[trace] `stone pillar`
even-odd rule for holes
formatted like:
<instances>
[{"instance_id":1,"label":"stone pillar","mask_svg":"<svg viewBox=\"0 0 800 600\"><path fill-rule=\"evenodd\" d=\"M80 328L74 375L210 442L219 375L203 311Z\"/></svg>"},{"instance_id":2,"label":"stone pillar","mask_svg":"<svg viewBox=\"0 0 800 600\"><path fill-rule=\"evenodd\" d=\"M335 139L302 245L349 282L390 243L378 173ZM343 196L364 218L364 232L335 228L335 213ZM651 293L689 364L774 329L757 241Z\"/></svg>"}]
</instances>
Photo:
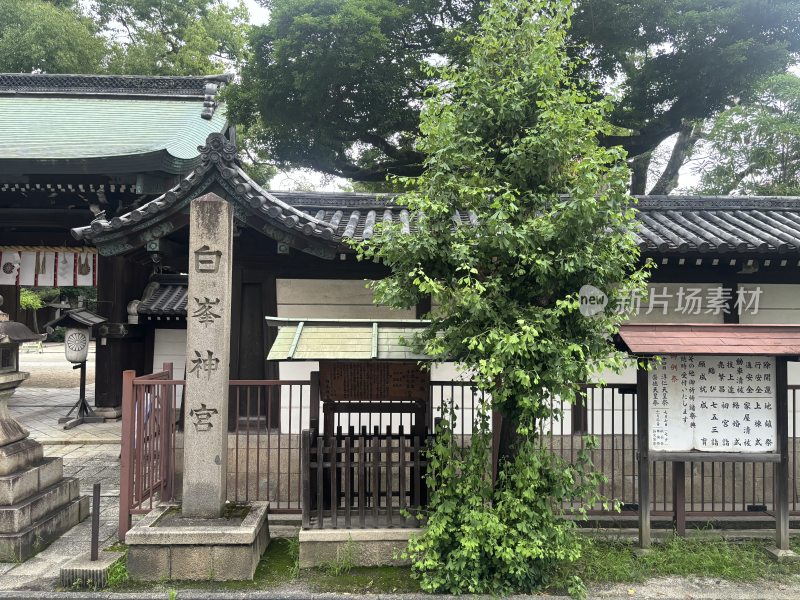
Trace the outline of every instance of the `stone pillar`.
<instances>
[{"instance_id":1,"label":"stone pillar","mask_svg":"<svg viewBox=\"0 0 800 600\"><path fill-rule=\"evenodd\" d=\"M226 499L228 396L231 316L233 213L230 204L213 193L192 201L190 216L189 275L187 306L187 360L185 393L186 419L184 438L184 457L182 511L183 516L209 518L219 517Z\"/></svg>"}]
</instances>

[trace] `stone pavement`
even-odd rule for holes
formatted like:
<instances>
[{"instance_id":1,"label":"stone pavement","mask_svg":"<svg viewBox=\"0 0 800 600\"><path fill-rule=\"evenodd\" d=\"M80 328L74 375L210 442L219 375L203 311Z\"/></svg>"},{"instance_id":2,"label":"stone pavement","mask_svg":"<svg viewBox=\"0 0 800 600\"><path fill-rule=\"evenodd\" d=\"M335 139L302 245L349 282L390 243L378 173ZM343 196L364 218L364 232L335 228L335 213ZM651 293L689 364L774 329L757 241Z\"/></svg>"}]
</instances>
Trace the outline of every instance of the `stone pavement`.
<instances>
[{"instance_id":1,"label":"stone pavement","mask_svg":"<svg viewBox=\"0 0 800 600\"><path fill-rule=\"evenodd\" d=\"M79 398L78 388L43 388L22 386L18 389L9 401L11 411L19 422L30 431L30 436L44 445L57 444L91 444L119 444L121 428L120 421L112 422L85 424L70 430L64 430L63 425L58 423L58 418L65 416ZM87 398L91 406L94 402L94 386L87 386Z\"/></svg>"},{"instance_id":2,"label":"stone pavement","mask_svg":"<svg viewBox=\"0 0 800 600\"><path fill-rule=\"evenodd\" d=\"M57 420L66 413L78 398L78 388L42 388L25 386L18 389L9 402L10 411L18 421L30 431L30 436L43 444L45 456L59 456L64 459L64 475L80 478L80 493L91 496L94 482L101 482L100 548L115 544L118 519L119 483L120 422L84 424L69 430L64 430ZM53 590L57 584L60 566L75 556L90 550L91 518L88 518L30 560L20 564L0 562L0 590ZM90 388L88 395L91 404L92 393Z\"/></svg>"}]
</instances>

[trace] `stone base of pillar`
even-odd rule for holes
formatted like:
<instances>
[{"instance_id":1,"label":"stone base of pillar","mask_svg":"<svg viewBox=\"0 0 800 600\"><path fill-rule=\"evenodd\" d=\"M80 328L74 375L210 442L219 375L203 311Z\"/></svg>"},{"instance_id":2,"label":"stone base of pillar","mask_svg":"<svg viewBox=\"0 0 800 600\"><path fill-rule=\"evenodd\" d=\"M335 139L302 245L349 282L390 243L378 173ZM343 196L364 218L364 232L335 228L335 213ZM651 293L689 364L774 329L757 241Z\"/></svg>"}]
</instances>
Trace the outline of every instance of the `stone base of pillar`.
<instances>
[{"instance_id":1,"label":"stone base of pillar","mask_svg":"<svg viewBox=\"0 0 800 600\"><path fill-rule=\"evenodd\" d=\"M115 421L121 418L121 407L96 407L93 409L96 416L106 419L104 421Z\"/></svg>"},{"instance_id":2,"label":"stone base of pillar","mask_svg":"<svg viewBox=\"0 0 800 600\"><path fill-rule=\"evenodd\" d=\"M257 566L270 541L267 517L269 504L265 502L254 502L243 507L237 505L232 513L219 518L210 519L182 517L179 505L162 505L152 510L126 534L125 542L128 546L127 570L131 579L145 581L182 580L241 581L252 580Z\"/></svg>"}]
</instances>

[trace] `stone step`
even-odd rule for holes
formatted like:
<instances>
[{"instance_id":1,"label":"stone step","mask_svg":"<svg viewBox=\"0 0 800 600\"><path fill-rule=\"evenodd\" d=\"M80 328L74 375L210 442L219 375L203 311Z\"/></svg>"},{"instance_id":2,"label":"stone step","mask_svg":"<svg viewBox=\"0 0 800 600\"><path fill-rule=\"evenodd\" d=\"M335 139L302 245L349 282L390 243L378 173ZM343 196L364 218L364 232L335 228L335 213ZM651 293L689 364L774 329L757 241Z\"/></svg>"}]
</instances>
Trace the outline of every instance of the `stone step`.
<instances>
[{"instance_id":1,"label":"stone step","mask_svg":"<svg viewBox=\"0 0 800 600\"><path fill-rule=\"evenodd\" d=\"M59 482L24 500L14 505L0 507L0 534L17 533L29 527L49 514L79 497L79 480L75 478L64 478Z\"/></svg>"},{"instance_id":2,"label":"stone step","mask_svg":"<svg viewBox=\"0 0 800 600\"><path fill-rule=\"evenodd\" d=\"M43 455L43 448L41 444L30 438L28 438L0 447L0 476L6 476L22 470L32 465L38 464L42 461Z\"/></svg>"},{"instance_id":3,"label":"stone step","mask_svg":"<svg viewBox=\"0 0 800 600\"><path fill-rule=\"evenodd\" d=\"M89 496L84 496L72 500L67 504L58 508L53 512L19 532L0 534L0 562L23 562L38 553L89 515Z\"/></svg>"},{"instance_id":4,"label":"stone step","mask_svg":"<svg viewBox=\"0 0 800 600\"><path fill-rule=\"evenodd\" d=\"M4 506L17 504L55 484L63 478L63 458L45 458L41 463L16 473L0 477L0 506Z\"/></svg>"}]
</instances>

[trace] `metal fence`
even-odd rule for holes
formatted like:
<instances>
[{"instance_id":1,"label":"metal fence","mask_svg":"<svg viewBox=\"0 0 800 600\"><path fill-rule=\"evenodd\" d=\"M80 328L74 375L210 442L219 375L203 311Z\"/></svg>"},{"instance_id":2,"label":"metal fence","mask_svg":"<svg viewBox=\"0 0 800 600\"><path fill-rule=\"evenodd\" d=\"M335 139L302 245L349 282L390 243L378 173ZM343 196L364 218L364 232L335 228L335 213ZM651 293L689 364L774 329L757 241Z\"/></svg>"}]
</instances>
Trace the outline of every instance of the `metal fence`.
<instances>
[{"instance_id":1,"label":"metal fence","mask_svg":"<svg viewBox=\"0 0 800 600\"><path fill-rule=\"evenodd\" d=\"M118 534L121 541L130 527L132 515L147 513L160 502L172 500L175 484L175 451L176 421L175 416L176 386L184 383L172 379L172 363L165 363L162 371L136 378L134 371L124 371L123 376L122 417L122 437L120 461L120 501Z\"/></svg>"},{"instance_id":2,"label":"metal fence","mask_svg":"<svg viewBox=\"0 0 800 600\"><path fill-rule=\"evenodd\" d=\"M322 423L318 389L312 381L230 381L228 477L228 498L233 501L270 500L272 512L301 513L303 504L302 459L302 431L312 428L318 436L371 436L377 427L381 434L395 436L416 432L418 413L399 414L381 411L353 414L337 413L333 431L325 432ZM179 475L182 470L181 395L183 380L172 380L171 364L158 373L137 377L132 370L124 373L121 475L120 537L129 528L131 515L146 512L159 501L171 499L180 489ZM574 462L587 434L597 437L598 447L590 453L595 468L607 477L601 494L621 502L624 511L638 511L637 471L636 398L635 385L610 384L603 387L587 386L583 404L559 403L560 416L545 424L544 431L551 450ZM686 515L725 516L755 516L772 510L773 492L772 467L761 463L722 463L697 461L686 463L685 478ZM456 431L463 446L469 444L478 406L486 398L467 381L432 381L426 422L431 427L441 415L443 404L452 400L456 409ZM652 467L651 509L655 515L672 512L672 467L658 461ZM795 473L797 462L797 401L799 386L789 386L790 510L800 513ZM594 515L604 513L601 503L592 507Z\"/></svg>"}]
</instances>

